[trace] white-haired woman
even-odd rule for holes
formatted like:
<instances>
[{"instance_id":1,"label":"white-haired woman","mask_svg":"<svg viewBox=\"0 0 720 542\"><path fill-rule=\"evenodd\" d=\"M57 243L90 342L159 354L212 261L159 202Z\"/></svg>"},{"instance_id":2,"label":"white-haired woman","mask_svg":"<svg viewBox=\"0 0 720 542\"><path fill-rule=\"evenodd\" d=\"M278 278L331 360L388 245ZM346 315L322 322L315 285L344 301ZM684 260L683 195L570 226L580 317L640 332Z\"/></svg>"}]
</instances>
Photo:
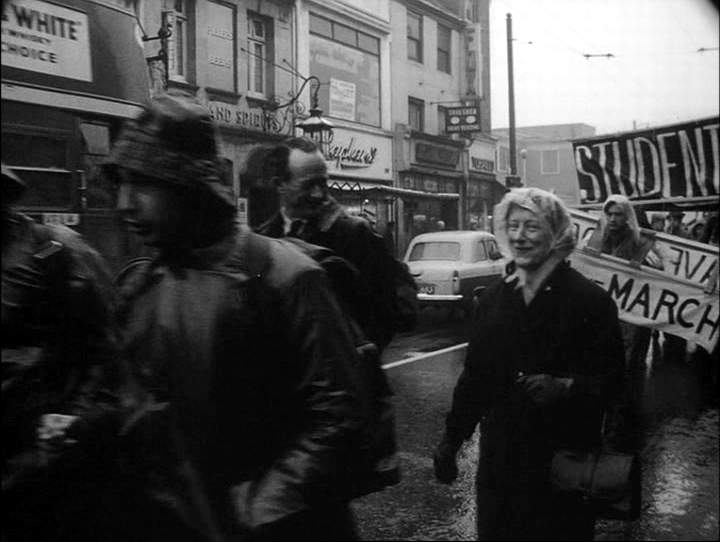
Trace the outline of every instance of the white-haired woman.
<instances>
[{"instance_id":1,"label":"white-haired woman","mask_svg":"<svg viewBox=\"0 0 720 542\"><path fill-rule=\"evenodd\" d=\"M536 188L522 188L507 193L494 212L495 230L502 249L513 257L506 276L481 294L465 365L454 392L451 410L447 416L445 434L434 455L437 480L449 483L457 476L456 452L480 422L481 440L477 479L477 523L479 539L592 540L594 531L595 515L581 500L552 494L548 481L549 463L554 451L566 447L589 449L599 444L603 414L622 369L623 353L616 306L606 292L574 270L565 261L575 246L575 235L567 210L557 196Z\"/></svg>"}]
</instances>

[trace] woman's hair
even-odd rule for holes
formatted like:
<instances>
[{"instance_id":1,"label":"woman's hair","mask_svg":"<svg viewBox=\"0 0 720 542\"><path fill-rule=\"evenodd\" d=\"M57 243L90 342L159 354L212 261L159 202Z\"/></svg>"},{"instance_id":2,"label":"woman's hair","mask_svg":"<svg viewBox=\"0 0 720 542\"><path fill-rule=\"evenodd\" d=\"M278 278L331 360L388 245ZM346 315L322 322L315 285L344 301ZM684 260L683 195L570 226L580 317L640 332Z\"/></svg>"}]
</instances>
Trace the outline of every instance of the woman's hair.
<instances>
[{"instance_id":1,"label":"woman's hair","mask_svg":"<svg viewBox=\"0 0 720 542\"><path fill-rule=\"evenodd\" d=\"M501 249L505 255L511 255L507 230L508 216L513 206L525 209L533 213L552 237L551 252L566 257L572 252L576 243L576 235L567 208L560 198L549 192L538 188L531 187L514 189L505 194L500 203L495 206L493 220L495 234Z\"/></svg>"},{"instance_id":2,"label":"woman's hair","mask_svg":"<svg viewBox=\"0 0 720 542\"><path fill-rule=\"evenodd\" d=\"M627 218L627 225L634 245L639 246L641 239L641 232L637 216L628 198L622 195L614 194L609 196L603 204L602 211L599 222L600 231L602 232L602 238L603 244L608 235L607 220L607 212L611 205L617 205Z\"/></svg>"}]
</instances>

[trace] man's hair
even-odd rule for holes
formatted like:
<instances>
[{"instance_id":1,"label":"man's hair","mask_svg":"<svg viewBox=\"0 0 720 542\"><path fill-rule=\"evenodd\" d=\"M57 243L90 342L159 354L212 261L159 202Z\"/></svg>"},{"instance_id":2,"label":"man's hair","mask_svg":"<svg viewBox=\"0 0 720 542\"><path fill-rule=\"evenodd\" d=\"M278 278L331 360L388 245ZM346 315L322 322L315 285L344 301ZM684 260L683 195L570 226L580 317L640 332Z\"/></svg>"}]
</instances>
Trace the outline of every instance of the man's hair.
<instances>
[{"instance_id":1,"label":"man's hair","mask_svg":"<svg viewBox=\"0 0 720 542\"><path fill-rule=\"evenodd\" d=\"M263 167L265 179L278 178L281 185L289 181L290 175L288 164L291 151L296 149L306 153L313 153L319 151L319 148L315 142L308 138L304 137L294 137L273 147L265 154Z\"/></svg>"}]
</instances>

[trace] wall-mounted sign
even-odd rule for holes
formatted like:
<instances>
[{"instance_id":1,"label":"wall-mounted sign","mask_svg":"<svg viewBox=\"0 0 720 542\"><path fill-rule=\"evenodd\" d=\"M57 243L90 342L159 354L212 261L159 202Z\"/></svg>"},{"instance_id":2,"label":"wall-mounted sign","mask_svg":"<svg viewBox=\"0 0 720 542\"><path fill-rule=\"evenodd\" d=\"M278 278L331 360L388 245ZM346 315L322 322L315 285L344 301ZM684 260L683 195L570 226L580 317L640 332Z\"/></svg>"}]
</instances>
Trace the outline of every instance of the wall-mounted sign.
<instances>
[{"instance_id":1,"label":"wall-mounted sign","mask_svg":"<svg viewBox=\"0 0 720 542\"><path fill-rule=\"evenodd\" d=\"M484 172L489 173L494 173L495 169L495 162L491 160L484 159L471 156L470 159L470 169L476 171Z\"/></svg>"},{"instance_id":2,"label":"wall-mounted sign","mask_svg":"<svg viewBox=\"0 0 720 542\"><path fill-rule=\"evenodd\" d=\"M330 82L329 114L331 117L355 121L356 90L356 86L354 83L331 78Z\"/></svg>"},{"instance_id":3,"label":"wall-mounted sign","mask_svg":"<svg viewBox=\"0 0 720 542\"><path fill-rule=\"evenodd\" d=\"M236 105L218 101L208 100L207 106L212 118L221 125L229 125L259 131L276 133L280 131L280 125L272 113L266 113L260 109L253 110Z\"/></svg>"},{"instance_id":4,"label":"wall-mounted sign","mask_svg":"<svg viewBox=\"0 0 720 542\"><path fill-rule=\"evenodd\" d=\"M461 153L456 149L429 144L430 143L417 142L415 146L415 160L418 162L423 162L443 165L447 166L456 167Z\"/></svg>"},{"instance_id":5,"label":"wall-mounted sign","mask_svg":"<svg viewBox=\"0 0 720 542\"><path fill-rule=\"evenodd\" d=\"M476 105L469 107L459 107L446 109L446 133L463 133L480 131L480 120L479 109Z\"/></svg>"},{"instance_id":6,"label":"wall-mounted sign","mask_svg":"<svg viewBox=\"0 0 720 542\"><path fill-rule=\"evenodd\" d=\"M392 139L389 137L337 127L334 130L333 138L325 155L330 173L339 172L375 179L392 180Z\"/></svg>"},{"instance_id":7,"label":"wall-mounted sign","mask_svg":"<svg viewBox=\"0 0 720 542\"><path fill-rule=\"evenodd\" d=\"M2 65L62 77L84 81L92 82L92 74L89 41L88 18L85 13L38 0L11 0L3 2L2 21Z\"/></svg>"}]
</instances>

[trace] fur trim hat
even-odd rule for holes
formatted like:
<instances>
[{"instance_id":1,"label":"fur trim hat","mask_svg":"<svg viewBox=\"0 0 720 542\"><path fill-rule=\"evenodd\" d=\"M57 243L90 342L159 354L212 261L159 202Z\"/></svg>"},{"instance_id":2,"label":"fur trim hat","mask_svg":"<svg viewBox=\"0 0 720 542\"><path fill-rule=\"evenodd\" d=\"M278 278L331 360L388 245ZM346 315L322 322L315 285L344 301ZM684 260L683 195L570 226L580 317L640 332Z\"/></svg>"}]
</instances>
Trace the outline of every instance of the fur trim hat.
<instances>
[{"instance_id":1,"label":"fur trim hat","mask_svg":"<svg viewBox=\"0 0 720 542\"><path fill-rule=\"evenodd\" d=\"M192 96L184 92L171 91L154 99L149 106L134 120L127 123L116 142L103 168L108 174L115 175L118 168L124 168L161 181L189 187L203 185L224 202L234 208L235 204L229 187L222 183L222 167L219 159L216 128L208 110Z\"/></svg>"}]
</instances>

